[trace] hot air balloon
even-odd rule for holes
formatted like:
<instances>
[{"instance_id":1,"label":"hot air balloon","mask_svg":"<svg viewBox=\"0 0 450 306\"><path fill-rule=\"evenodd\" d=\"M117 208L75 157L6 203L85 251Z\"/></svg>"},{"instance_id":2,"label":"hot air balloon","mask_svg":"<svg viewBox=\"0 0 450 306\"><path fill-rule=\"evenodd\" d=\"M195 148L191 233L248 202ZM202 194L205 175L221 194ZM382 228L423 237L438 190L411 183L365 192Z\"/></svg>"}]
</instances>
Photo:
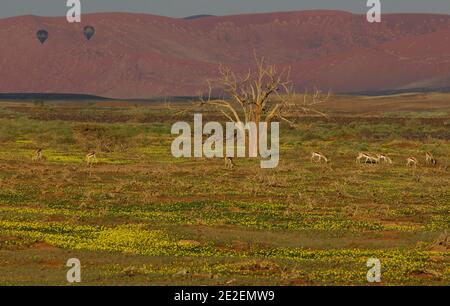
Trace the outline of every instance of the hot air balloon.
<instances>
[{"instance_id":1,"label":"hot air balloon","mask_svg":"<svg viewBox=\"0 0 450 306\"><path fill-rule=\"evenodd\" d=\"M89 40L93 37L93 36L95 33L95 28L91 26L86 26L84 29L84 35L88 41Z\"/></svg>"},{"instance_id":2,"label":"hot air balloon","mask_svg":"<svg viewBox=\"0 0 450 306\"><path fill-rule=\"evenodd\" d=\"M36 35L37 35L38 40L42 43L41 44L45 43L45 42L48 38L48 33L47 31L42 29L43 30L39 30Z\"/></svg>"}]
</instances>

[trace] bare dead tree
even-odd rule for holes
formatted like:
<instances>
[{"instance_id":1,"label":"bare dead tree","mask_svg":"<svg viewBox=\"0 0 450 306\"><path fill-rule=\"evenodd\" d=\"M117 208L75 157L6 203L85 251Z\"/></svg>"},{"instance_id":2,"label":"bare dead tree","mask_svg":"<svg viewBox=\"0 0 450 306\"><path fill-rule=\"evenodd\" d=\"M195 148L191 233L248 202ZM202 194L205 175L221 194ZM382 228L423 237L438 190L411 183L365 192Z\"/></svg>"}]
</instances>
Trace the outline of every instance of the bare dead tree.
<instances>
[{"instance_id":1,"label":"bare dead tree","mask_svg":"<svg viewBox=\"0 0 450 306\"><path fill-rule=\"evenodd\" d=\"M259 58L254 54L255 64L253 68L248 69L246 73L239 74L229 67L221 65L219 69L219 78L214 81L208 80L208 90L206 96L201 94L197 103L193 102L188 106L180 110L174 108L169 104L167 104L168 109L176 111L174 116L181 116L194 110L202 110L209 109L216 113L221 114L231 122L235 123L241 128L249 123L255 123L257 139L256 148L259 144L259 123L267 123L269 127L272 122L277 121L287 122L291 126L295 126L298 117L313 114L323 116L327 115L315 109L319 105L329 100L331 93L325 95L316 88L312 94L306 92L302 95L295 94L290 77L291 68L280 69L275 65L267 64L264 57ZM218 90L223 91L222 97L216 98L212 93ZM248 150L248 139L245 138Z\"/></svg>"},{"instance_id":2,"label":"bare dead tree","mask_svg":"<svg viewBox=\"0 0 450 306\"><path fill-rule=\"evenodd\" d=\"M202 104L216 107L226 118L236 123L243 123L254 122L257 124L264 121L269 122L278 117L283 120L289 120L283 116L283 108L287 106L287 100L282 95L283 93L287 95L290 91L289 70L283 70L279 72L274 65L266 65L263 57L261 60L256 59L256 70L249 69L245 75L241 76L237 75L231 68L227 67L221 66L219 71L220 75L219 82L223 88L224 93L229 99L211 99L212 85L209 81L209 95L207 100L201 97Z\"/></svg>"},{"instance_id":3,"label":"bare dead tree","mask_svg":"<svg viewBox=\"0 0 450 306\"><path fill-rule=\"evenodd\" d=\"M248 69L248 72L241 76L228 67L221 66L219 71L220 75L218 82L222 88L226 98L216 99L212 98L213 87L211 81L208 81L209 91L207 97L199 97L203 105L214 107L228 119L236 123L243 123L254 122L257 126L261 122L265 122L269 124L275 120L285 121L291 125L296 125L291 116L300 112L307 114L317 114L325 116L325 114L315 109L316 106L327 101L330 97L330 93L324 95L321 91L316 88L312 94L305 93L301 99L294 91L290 78L290 68L280 70L274 65L267 64L264 58L258 59L255 54L256 69Z\"/></svg>"}]
</instances>

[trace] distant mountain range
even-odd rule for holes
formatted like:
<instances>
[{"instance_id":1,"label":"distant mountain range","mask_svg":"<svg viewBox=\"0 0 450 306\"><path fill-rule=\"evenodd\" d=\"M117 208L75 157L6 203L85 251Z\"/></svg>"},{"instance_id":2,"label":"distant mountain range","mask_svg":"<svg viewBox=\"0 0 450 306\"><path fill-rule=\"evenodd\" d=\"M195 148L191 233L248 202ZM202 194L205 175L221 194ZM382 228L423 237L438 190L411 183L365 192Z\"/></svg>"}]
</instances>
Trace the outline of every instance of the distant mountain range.
<instances>
[{"instance_id":1,"label":"distant mountain range","mask_svg":"<svg viewBox=\"0 0 450 306\"><path fill-rule=\"evenodd\" d=\"M220 17L212 16L195 16L179 19L143 14L114 13L82 15L82 24L70 24L62 17L19 16L0 20L0 93L58 93L92 95L117 98L145 98L165 96L194 96L207 89L206 80L217 76L218 67L221 63L243 72L253 63L253 51L281 67L292 67L291 75L298 91L315 87L336 92L388 92L418 90L437 90L450 87L450 16L430 14L384 14L380 24L369 24L364 16L338 11L301 11L296 12L241 15ZM85 25L93 25L96 30L94 37L88 42L81 33ZM48 40L42 45L35 36L40 28L49 32Z\"/></svg>"}]
</instances>

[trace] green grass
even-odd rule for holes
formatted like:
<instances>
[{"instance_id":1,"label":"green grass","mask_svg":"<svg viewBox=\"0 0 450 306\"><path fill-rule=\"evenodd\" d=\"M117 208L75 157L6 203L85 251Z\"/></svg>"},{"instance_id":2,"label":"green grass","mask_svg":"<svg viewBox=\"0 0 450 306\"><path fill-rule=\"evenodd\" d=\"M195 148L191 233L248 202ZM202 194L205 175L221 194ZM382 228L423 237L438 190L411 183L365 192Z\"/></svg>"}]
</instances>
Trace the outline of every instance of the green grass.
<instances>
[{"instance_id":1,"label":"green grass","mask_svg":"<svg viewBox=\"0 0 450 306\"><path fill-rule=\"evenodd\" d=\"M24 285L35 284L65 285L66 261L74 256L82 261L83 284L212 285L366 285L367 258L375 257L381 260L383 285L450 285L450 275L448 250L431 248L434 239L450 228L450 159L450 135L447 128L434 120L448 120L440 111L414 115L401 112L368 117L350 115L322 120L307 119L294 130L282 125L281 138L281 157L279 167L271 170L260 170L258 160L237 159L234 171L226 170L222 159L174 159L170 153L170 125L176 121L166 109L155 107L114 107L49 105L45 110L25 104L21 108L0 107L0 284ZM355 157L360 150L390 154L395 165L368 166L355 164ZM311 150L319 150L331 158L329 165L310 164L309 159ZM98 151L98 162L92 169L86 166L84 158L88 150ZM439 160L438 167L425 167L424 151L432 151ZM404 164L407 156L416 156L422 164L416 169L409 169ZM30 158L37 147L44 148L45 161L33 162ZM181 119L189 121L194 117L187 116ZM421 123L420 118L433 119Z\"/></svg>"}]
</instances>

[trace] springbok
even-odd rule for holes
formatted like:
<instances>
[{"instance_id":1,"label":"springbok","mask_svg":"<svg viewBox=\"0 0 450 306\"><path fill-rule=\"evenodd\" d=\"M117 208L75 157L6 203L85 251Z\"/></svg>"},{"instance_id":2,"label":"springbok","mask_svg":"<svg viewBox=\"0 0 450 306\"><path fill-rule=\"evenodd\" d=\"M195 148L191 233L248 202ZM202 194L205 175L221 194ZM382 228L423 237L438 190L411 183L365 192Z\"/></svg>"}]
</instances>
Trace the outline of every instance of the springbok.
<instances>
[{"instance_id":1,"label":"springbok","mask_svg":"<svg viewBox=\"0 0 450 306\"><path fill-rule=\"evenodd\" d=\"M431 152L426 152L426 164L429 165L435 165L437 164L437 160L436 160Z\"/></svg>"},{"instance_id":2,"label":"springbok","mask_svg":"<svg viewBox=\"0 0 450 306\"><path fill-rule=\"evenodd\" d=\"M235 165L233 161L233 158L229 157L225 157L225 164L226 168L231 170L233 169Z\"/></svg>"},{"instance_id":3,"label":"springbok","mask_svg":"<svg viewBox=\"0 0 450 306\"><path fill-rule=\"evenodd\" d=\"M377 164L379 163L379 159L376 157L370 155L366 153L359 153L359 154L356 159L356 163L357 162L361 163L363 159L365 164Z\"/></svg>"},{"instance_id":4,"label":"springbok","mask_svg":"<svg viewBox=\"0 0 450 306\"><path fill-rule=\"evenodd\" d=\"M392 164L393 162L391 158L383 154L377 154L377 158L379 162L382 162L388 164Z\"/></svg>"},{"instance_id":5,"label":"springbok","mask_svg":"<svg viewBox=\"0 0 450 306\"><path fill-rule=\"evenodd\" d=\"M414 157L411 157L407 158L407 166L410 167L417 167L419 163L417 159Z\"/></svg>"},{"instance_id":6,"label":"springbok","mask_svg":"<svg viewBox=\"0 0 450 306\"><path fill-rule=\"evenodd\" d=\"M86 156L86 161L88 166L90 167L94 166L92 165L97 162L96 156L96 152L94 151L89 152Z\"/></svg>"},{"instance_id":7,"label":"springbok","mask_svg":"<svg viewBox=\"0 0 450 306\"><path fill-rule=\"evenodd\" d=\"M32 158L33 161L39 161L43 159L43 149L41 148L37 148L39 149L35 150Z\"/></svg>"},{"instance_id":8,"label":"springbok","mask_svg":"<svg viewBox=\"0 0 450 306\"><path fill-rule=\"evenodd\" d=\"M319 152L312 152L311 158L311 162L314 162L319 163L323 161L326 163L330 162L329 161L329 159L323 154Z\"/></svg>"}]
</instances>

